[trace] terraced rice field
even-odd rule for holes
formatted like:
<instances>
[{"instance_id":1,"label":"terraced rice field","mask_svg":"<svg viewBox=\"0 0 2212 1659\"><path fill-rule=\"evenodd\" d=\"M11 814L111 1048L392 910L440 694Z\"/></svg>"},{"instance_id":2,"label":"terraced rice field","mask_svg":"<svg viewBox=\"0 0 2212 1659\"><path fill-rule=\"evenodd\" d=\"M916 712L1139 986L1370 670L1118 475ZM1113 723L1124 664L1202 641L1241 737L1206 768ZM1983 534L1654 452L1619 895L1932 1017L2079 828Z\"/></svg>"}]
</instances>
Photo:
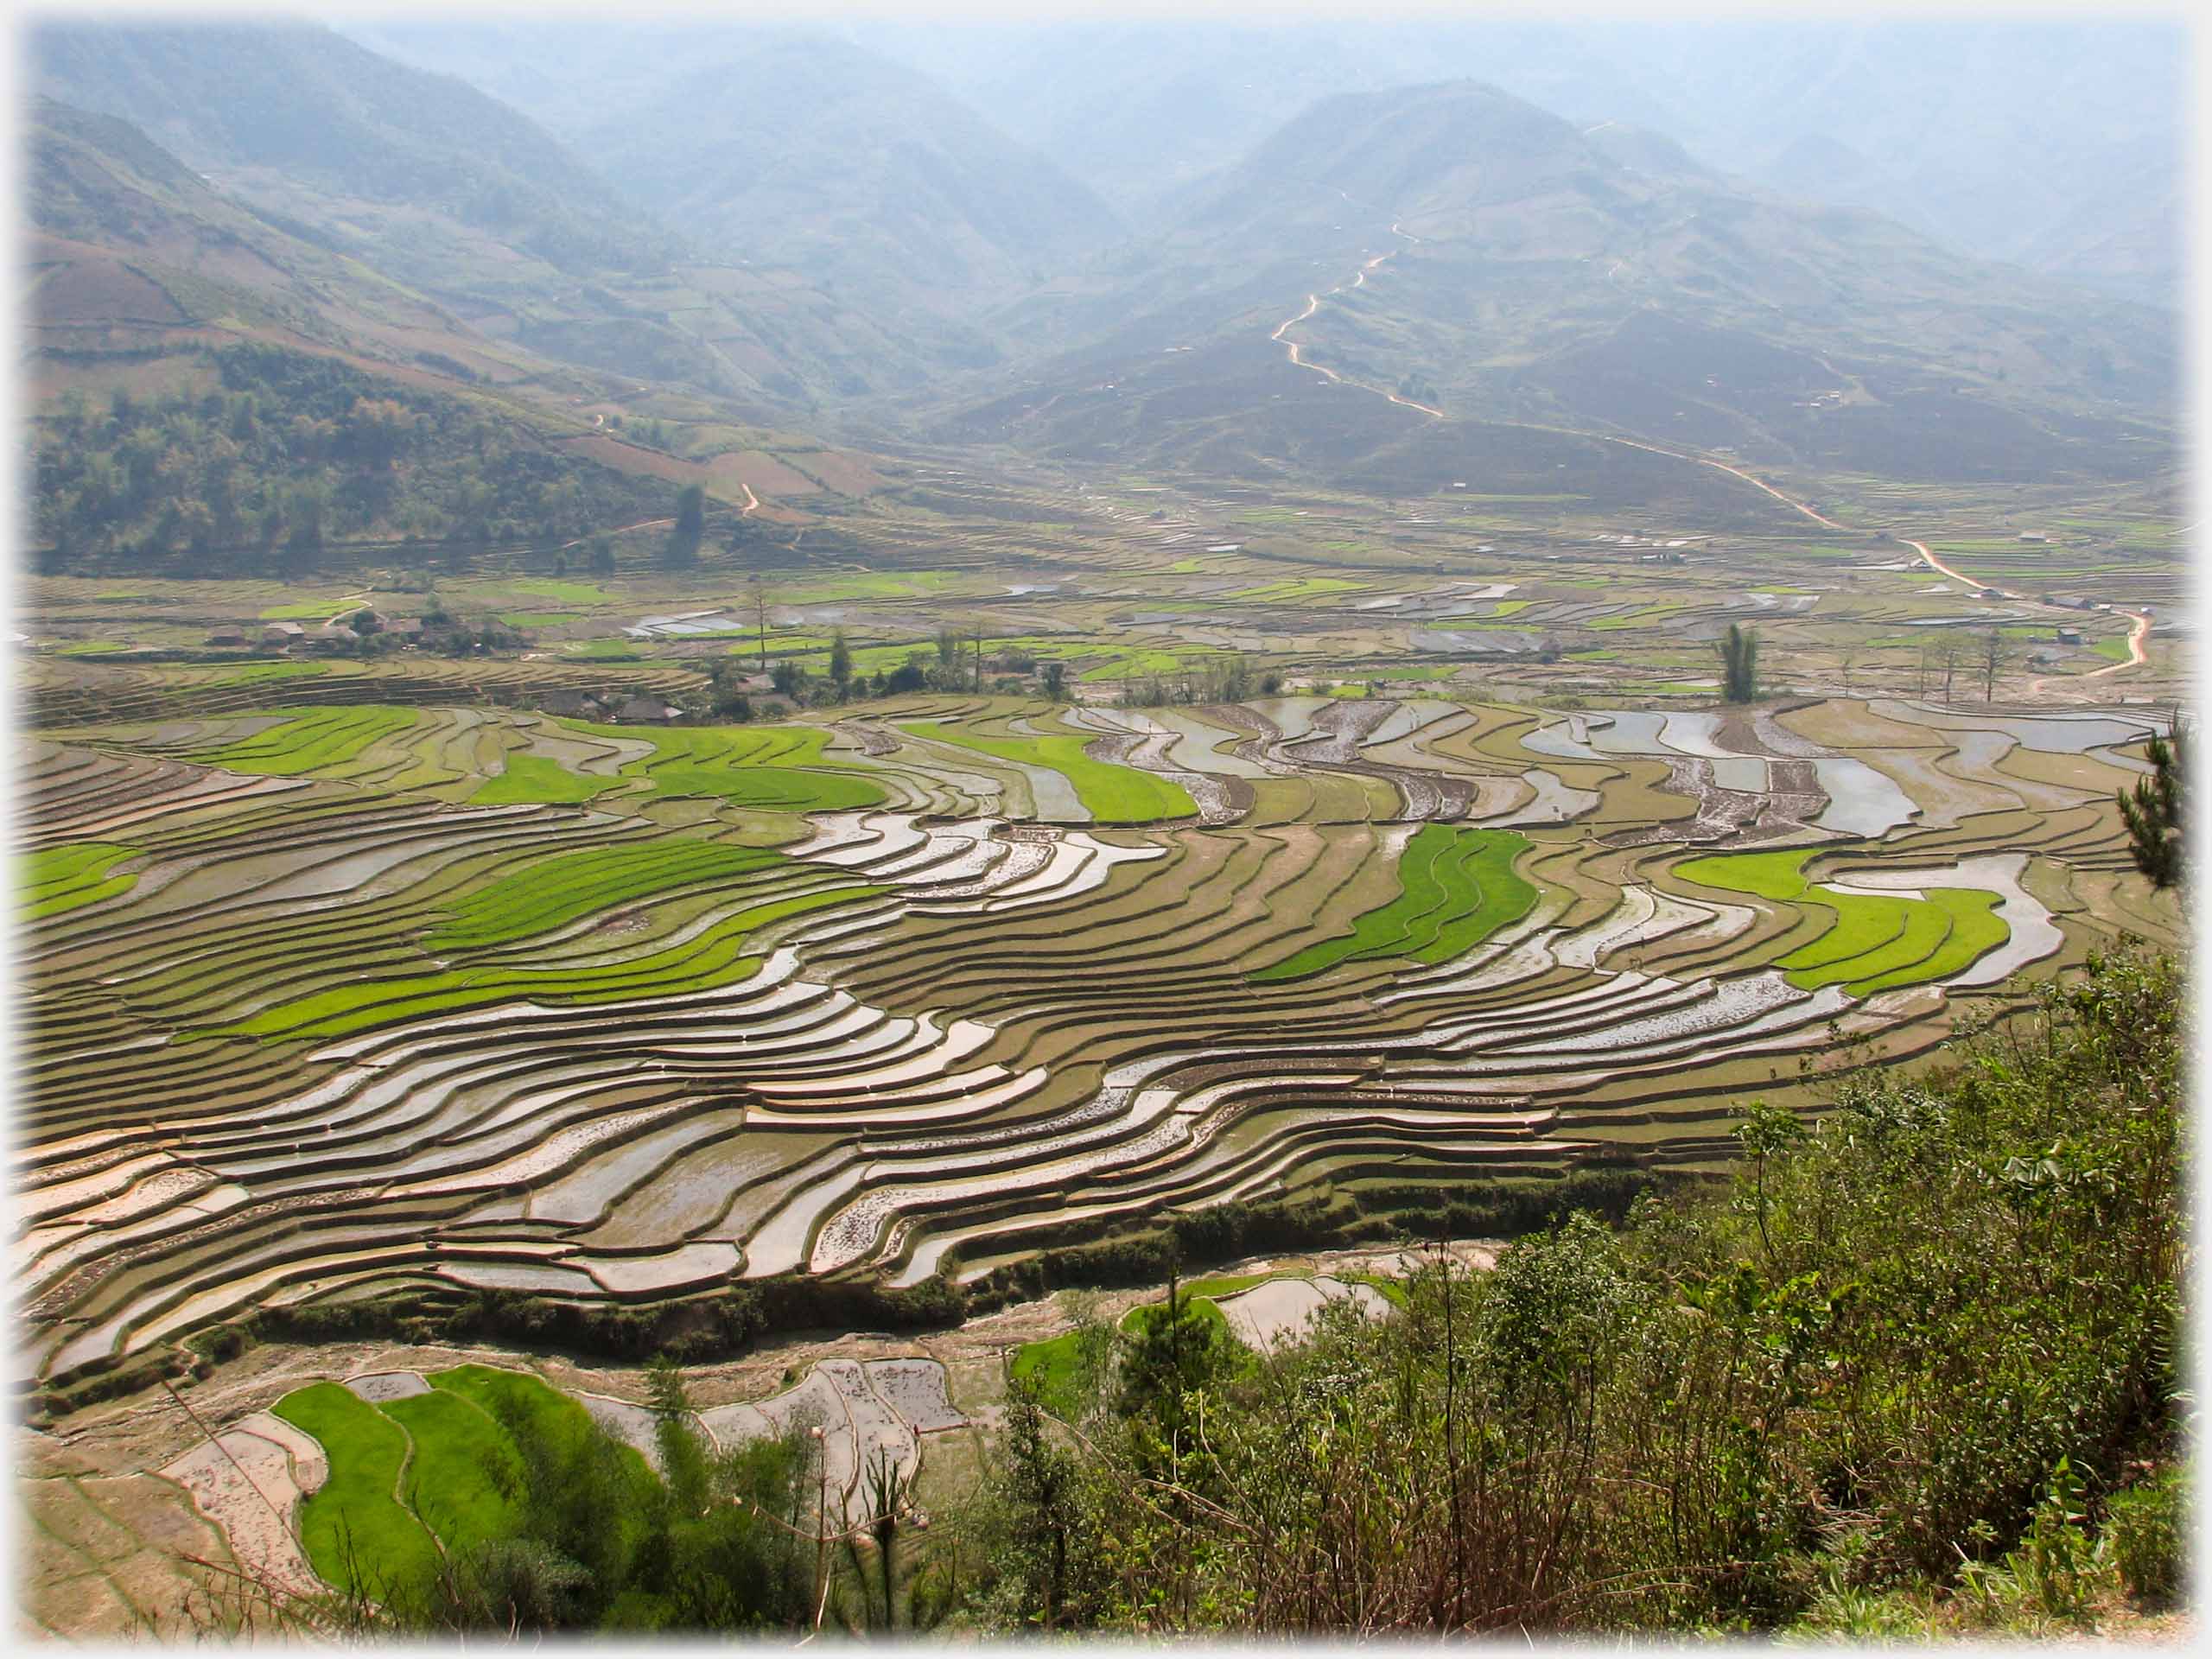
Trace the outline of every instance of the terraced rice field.
<instances>
[{"instance_id":1,"label":"terraced rice field","mask_svg":"<svg viewBox=\"0 0 2212 1659\"><path fill-rule=\"evenodd\" d=\"M655 1412L638 1402L557 1389L530 1372L470 1363L442 1370L376 1371L296 1388L230 1432L194 1449L162 1472L193 1493L238 1561L256 1563L297 1592L325 1586L382 1595L434 1573L442 1559L515 1534L508 1492L520 1468L515 1433L527 1427L557 1459L576 1454L595 1421L618 1440L619 1473L648 1501L659 1458ZM823 1490L833 1522L867 1514L866 1472L887 1458L908 1479L917 1471L929 1437L969 1423L951 1400L944 1366L921 1357L821 1361L793 1385L769 1397L699 1409L691 1421L712 1448L730 1449L748 1440L820 1428Z\"/></svg>"},{"instance_id":2,"label":"terraced rice field","mask_svg":"<svg viewBox=\"0 0 2212 1659\"><path fill-rule=\"evenodd\" d=\"M401 698L413 669L358 673L353 702L300 702L301 677L46 726L27 745L18 901L25 988L18 1263L31 1376L65 1385L261 1306L359 1297L398 1286L646 1303L781 1274L972 1277L1065 1233L1243 1198L1546 1179L1597 1154L1697 1168L1727 1156L1732 1111L1749 1092L1811 1105L1829 1068L1929 1056L1962 1014L2010 1007L2013 974L2062 967L2122 933L2173 938L2178 912L2133 874L2113 805L2155 722L2138 706L2043 713L1885 696L1738 709L1553 711L1503 702L1300 695L1150 711L929 693L748 727L606 725L471 699ZM316 1399L290 1421L316 1437L467 1440L455 1406ZM430 1541L497 1522L487 1497L432 1516L379 1472L366 1524Z\"/></svg>"}]
</instances>

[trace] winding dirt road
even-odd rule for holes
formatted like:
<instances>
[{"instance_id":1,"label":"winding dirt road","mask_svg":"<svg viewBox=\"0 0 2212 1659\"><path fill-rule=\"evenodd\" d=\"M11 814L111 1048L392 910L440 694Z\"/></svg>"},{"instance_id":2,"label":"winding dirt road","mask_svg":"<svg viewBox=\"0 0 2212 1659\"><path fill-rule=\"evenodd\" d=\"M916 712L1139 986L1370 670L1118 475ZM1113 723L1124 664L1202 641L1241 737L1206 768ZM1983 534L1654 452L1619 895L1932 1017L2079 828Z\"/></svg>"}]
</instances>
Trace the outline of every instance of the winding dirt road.
<instances>
[{"instance_id":1,"label":"winding dirt road","mask_svg":"<svg viewBox=\"0 0 2212 1659\"><path fill-rule=\"evenodd\" d=\"M1584 434L1588 436L1602 436L1606 441L1713 467L1750 484L1816 523L1841 531L1847 528L1739 467L1707 457L1685 454L1641 442L1607 435ZM2149 613L2121 610L2134 623L2128 638L2129 659L2082 674L2043 677L2029 683L2029 695L2037 695L2051 679L2075 683L2101 677L2144 664L2148 660L2144 643L2154 624ZM1974 593L1986 592L2010 601L2038 603L2028 596L1975 581L1942 559L1923 542L1901 537L1900 543L1913 550L1925 564Z\"/></svg>"},{"instance_id":2,"label":"winding dirt road","mask_svg":"<svg viewBox=\"0 0 2212 1659\"><path fill-rule=\"evenodd\" d=\"M2030 681L2029 695L2038 695L2044 687L2053 681L2077 682L2098 678L2145 664L2148 658L2143 644L2154 624L2149 613L2122 610L2118 613L2129 618L2133 625L2126 639L2129 658L2082 674L2044 676ZM1904 545L1912 548L1929 566L1973 591L1993 593L2005 600L2034 603L2026 595L1978 583L1936 556L1924 543L1902 538Z\"/></svg>"},{"instance_id":3,"label":"winding dirt road","mask_svg":"<svg viewBox=\"0 0 2212 1659\"><path fill-rule=\"evenodd\" d=\"M1276 326L1269 339L1285 346L1290 365L1314 372L1332 382L1355 386L1437 419L1446 418L1442 410L1409 399L1386 389L1351 381L1325 365L1304 360L1300 343L1284 338L1289 330L1315 315L1326 297L1363 285L1369 274L1394 256L1386 251L1366 260L1350 283L1328 290L1328 296L1309 292L1305 308ZM1745 470L1714 458L1618 435L1558 428L1539 428L1618 444L1720 471L1755 487L1818 525L1843 532L1847 528ZM2082 675L2046 677L2076 681L2098 678L2145 664L2148 658L2143 645L2154 623L2149 613L2122 610L2133 624L2127 640L2129 658ZM1928 566L1971 590L2021 602L2036 602L2028 597L1976 582L1942 560L1923 542L1900 537ZM1390 230L1413 245L1421 241L1393 220ZM2037 679L2030 683L2031 696L2040 691L2047 679Z\"/></svg>"},{"instance_id":4,"label":"winding dirt road","mask_svg":"<svg viewBox=\"0 0 2212 1659\"><path fill-rule=\"evenodd\" d=\"M1319 309L1325 296L1309 293L1305 309L1279 324L1270 335L1271 341L1286 346L1288 361L1294 366L1316 372L1332 382L1351 385L1382 397L1395 404L1414 410L1436 419L1445 418L1445 410L1405 397L1390 390L1350 380L1325 365L1303 360L1300 343L1284 339L1287 330L1313 317ZM1341 283L1327 291L1332 296L1364 285L1368 275L1394 256L1390 251L1367 259L1349 283ZM1390 230L1413 245L1422 239L1405 232L1394 220Z\"/></svg>"}]
</instances>

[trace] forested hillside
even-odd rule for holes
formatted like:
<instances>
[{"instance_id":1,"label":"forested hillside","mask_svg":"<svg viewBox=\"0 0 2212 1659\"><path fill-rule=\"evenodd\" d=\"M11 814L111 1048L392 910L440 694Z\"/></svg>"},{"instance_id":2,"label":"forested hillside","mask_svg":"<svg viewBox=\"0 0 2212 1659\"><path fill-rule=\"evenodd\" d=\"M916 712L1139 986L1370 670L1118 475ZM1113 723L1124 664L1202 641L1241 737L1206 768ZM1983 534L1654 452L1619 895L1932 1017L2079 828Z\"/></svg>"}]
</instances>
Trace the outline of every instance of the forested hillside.
<instances>
[{"instance_id":1,"label":"forested hillside","mask_svg":"<svg viewBox=\"0 0 2212 1659\"><path fill-rule=\"evenodd\" d=\"M374 539L466 550L525 541L540 548L672 511L676 487L560 454L517 424L464 401L372 377L331 358L244 343L204 354L213 386L145 398L119 391L103 406L76 392L37 423L37 541L51 546L54 568L69 572L113 567L194 576L311 571L341 543Z\"/></svg>"}]
</instances>

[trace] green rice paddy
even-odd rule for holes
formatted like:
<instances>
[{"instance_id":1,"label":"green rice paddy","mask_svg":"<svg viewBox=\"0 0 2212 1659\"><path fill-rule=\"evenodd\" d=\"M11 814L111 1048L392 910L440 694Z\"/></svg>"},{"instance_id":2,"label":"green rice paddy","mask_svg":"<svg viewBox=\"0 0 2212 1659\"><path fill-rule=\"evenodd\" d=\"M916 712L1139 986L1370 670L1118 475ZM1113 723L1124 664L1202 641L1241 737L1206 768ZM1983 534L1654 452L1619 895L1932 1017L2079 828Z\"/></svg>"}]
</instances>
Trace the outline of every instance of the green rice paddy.
<instances>
[{"instance_id":1,"label":"green rice paddy","mask_svg":"<svg viewBox=\"0 0 2212 1659\"><path fill-rule=\"evenodd\" d=\"M549 757L512 753L506 755L501 773L486 779L468 796L472 804L486 805L518 804L575 804L591 800L601 792L625 786L620 778L588 777L571 771Z\"/></svg>"},{"instance_id":2,"label":"green rice paddy","mask_svg":"<svg viewBox=\"0 0 2212 1659\"><path fill-rule=\"evenodd\" d=\"M385 1592L394 1582L425 1578L435 1567L439 1553L430 1534L397 1497L409 1450L408 1435L399 1424L337 1382L323 1382L284 1395L273 1408L275 1414L311 1436L323 1446L329 1465L328 1478L300 1507L301 1542L311 1566L327 1581L342 1589L359 1588L374 1596Z\"/></svg>"},{"instance_id":3,"label":"green rice paddy","mask_svg":"<svg viewBox=\"0 0 2212 1659\"><path fill-rule=\"evenodd\" d=\"M451 1553L504 1535L511 1529L511 1508L501 1490L501 1476L512 1478L518 1465L511 1438L480 1408L455 1392L434 1388L429 1393L384 1402L380 1409L406 1431L414 1446L402 1490L405 1503Z\"/></svg>"},{"instance_id":4,"label":"green rice paddy","mask_svg":"<svg viewBox=\"0 0 2212 1659\"><path fill-rule=\"evenodd\" d=\"M1084 751L1090 739L1070 733L1027 736L987 737L942 721L902 722L900 730L994 758L1058 772L1069 779L1083 804L1099 823L1137 823L1196 815L1197 807L1187 791L1173 782L1130 767L1095 760Z\"/></svg>"},{"instance_id":5,"label":"green rice paddy","mask_svg":"<svg viewBox=\"0 0 2212 1659\"><path fill-rule=\"evenodd\" d=\"M429 1392L372 1403L336 1382L318 1382L283 1396L272 1410L320 1443L329 1467L326 1484L303 1501L299 1512L301 1541L310 1565L321 1578L340 1590L359 1587L379 1598L411 1593L437 1568L440 1550L456 1554L513 1534L514 1516L503 1487L519 1472L518 1454L506 1423L527 1427L562 1460L580 1452L592 1431L584 1407L531 1376L472 1364L428 1375ZM644 1495L658 1487L642 1456L626 1445L618 1453L623 1471Z\"/></svg>"},{"instance_id":6,"label":"green rice paddy","mask_svg":"<svg viewBox=\"0 0 2212 1659\"><path fill-rule=\"evenodd\" d=\"M505 874L448 905L450 920L425 934L425 944L438 950L477 949L550 931L580 918L683 889L788 864L779 855L763 849L682 838L669 838L558 855Z\"/></svg>"},{"instance_id":7,"label":"green rice paddy","mask_svg":"<svg viewBox=\"0 0 2212 1659\"><path fill-rule=\"evenodd\" d=\"M1815 854L1802 849L1773 852L1726 855L1693 860L1676 867L1682 879L1711 889L1760 897L1828 914L1827 924L1815 938L1776 961L1793 986L1808 991L1840 984L1853 997L1944 977L1960 971L2009 937L2005 924L1993 914L1999 895L1975 889L1934 888L1917 899L1899 894L1847 893L1814 885L1801 872Z\"/></svg>"},{"instance_id":8,"label":"green rice paddy","mask_svg":"<svg viewBox=\"0 0 2212 1659\"><path fill-rule=\"evenodd\" d=\"M878 785L850 771L828 769L823 753L830 734L812 727L693 728L644 730L563 720L564 728L596 737L651 742L653 754L623 766L622 774L645 779L659 796L718 798L739 805L790 811L848 810L879 805L888 798Z\"/></svg>"},{"instance_id":9,"label":"green rice paddy","mask_svg":"<svg viewBox=\"0 0 2212 1659\"><path fill-rule=\"evenodd\" d=\"M354 760L372 744L411 727L419 717L416 709L385 705L364 704L333 708L274 710L282 722L267 730L194 757L205 764L245 772L280 776L297 776L328 770Z\"/></svg>"},{"instance_id":10,"label":"green rice paddy","mask_svg":"<svg viewBox=\"0 0 2212 1659\"><path fill-rule=\"evenodd\" d=\"M1516 873L1513 864L1530 846L1526 837L1510 830L1488 830L1432 823L1422 826L1409 840L1398 865L1399 893L1390 900L1358 916L1350 933L1319 941L1283 961L1252 972L1247 976L1258 982L1301 979L1346 961L1404 958L1429 965L1452 959L1526 914L1537 900L1538 889Z\"/></svg>"},{"instance_id":11,"label":"green rice paddy","mask_svg":"<svg viewBox=\"0 0 2212 1659\"><path fill-rule=\"evenodd\" d=\"M744 950L750 934L773 924L880 894L883 887L839 880L834 886L752 906L715 922L682 943L600 965L569 963L542 967L503 963L429 973L370 977L289 1000L202 1034L273 1040L326 1039L404 1020L520 1001L557 1004L599 1004L704 992L741 983L759 970L762 958Z\"/></svg>"},{"instance_id":12,"label":"green rice paddy","mask_svg":"<svg viewBox=\"0 0 2212 1659\"><path fill-rule=\"evenodd\" d=\"M140 849L123 843L89 842L42 849L18 858L18 919L26 923L67 912L128 891L137 883L136 874L111 874L115 866L140 855Z\"/></svg>"}]
</instances>

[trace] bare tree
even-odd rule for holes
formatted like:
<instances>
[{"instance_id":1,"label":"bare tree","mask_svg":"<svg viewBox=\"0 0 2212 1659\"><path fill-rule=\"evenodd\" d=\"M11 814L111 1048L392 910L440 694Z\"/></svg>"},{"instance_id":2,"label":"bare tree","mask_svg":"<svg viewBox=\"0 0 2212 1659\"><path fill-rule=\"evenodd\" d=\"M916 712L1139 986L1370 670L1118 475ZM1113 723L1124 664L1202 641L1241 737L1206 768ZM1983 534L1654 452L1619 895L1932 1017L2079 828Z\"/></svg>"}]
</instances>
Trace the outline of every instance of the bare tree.
<instances>
[{"instance_id":1,"label":"bare tree","mask_svg":"<svg viewBox=\"0 0 2212 1659\"><path fill-rule=\"evenodd\" d=\"M1999 673L2011 659L2010 644L1998 629L1993 627L1984 631L1982 639L1981 664L1985 685L1985 702L1993 702L1995 683Z\"/></svg>"},{"instance_id":2,"label":"bare tree","mask_svg":"<svg viewBox=\"0 0 2212 1659\"><path fill-rule=\"evenodd\" d=\"M1942 699L1947 703L1952 700L1954 677L1961 654L1961 640L1955 633L1947 630L1941 636L1938 650L1938 660L1943 672Z\"/></svg>"}]
</instances>

